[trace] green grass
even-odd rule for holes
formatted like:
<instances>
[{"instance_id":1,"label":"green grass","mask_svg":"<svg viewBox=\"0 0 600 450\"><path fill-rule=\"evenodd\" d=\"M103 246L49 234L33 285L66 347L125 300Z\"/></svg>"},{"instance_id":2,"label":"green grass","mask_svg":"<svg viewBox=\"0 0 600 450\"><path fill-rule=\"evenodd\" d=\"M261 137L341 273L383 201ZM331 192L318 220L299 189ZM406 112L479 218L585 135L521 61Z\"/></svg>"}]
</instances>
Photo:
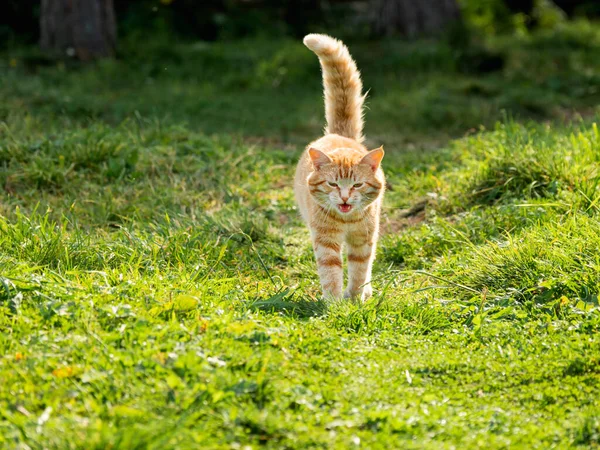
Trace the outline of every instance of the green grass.
<instances>
[{"instance_id":1,"label":"green grass","mask_svg":"<svg viewBox=\"0 0 600 450\"><path fill-rule=\"evenodd\" d=\"M15 50L2 59L0 94L0 376L0 447L13 448L416 448L588 448L600 445L600 165L600 134L596 125L599 41L591 26L580 24L554 33L492 41L487 44L506 52L507 64L501 72L473 76L457 70L451 48L430 43L374 42L355 45L366 86L373 86L366 131L372 143L386 143L385 169L393 190L387 193L374 284L376 297L363 304L321 302L309 238L294 204L291 181L300 150L322 127L318 67L315 58L297 43L224 43L212 45L153 45L145 58L129 49L120 61L100 63L92 68L30 67L30 50Z\"/></svg>"}]
</instances>

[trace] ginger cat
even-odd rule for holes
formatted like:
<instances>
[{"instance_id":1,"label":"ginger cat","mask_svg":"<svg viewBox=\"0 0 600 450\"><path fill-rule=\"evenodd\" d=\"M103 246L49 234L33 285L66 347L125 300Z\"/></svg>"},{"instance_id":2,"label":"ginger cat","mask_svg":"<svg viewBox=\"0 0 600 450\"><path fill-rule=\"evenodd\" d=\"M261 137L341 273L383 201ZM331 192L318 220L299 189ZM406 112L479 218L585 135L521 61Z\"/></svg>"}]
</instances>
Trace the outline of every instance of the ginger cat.
<instances>
[{"instance_id":1,"label":"ginger cat","mask_svg":"<svg viewBox=\"0 0 600 450\"><path fill-rule=\"evenodd\" d=\"M363 300L372 295L371 275L379 229L379 220L385 185L385 179L380 163L384 155L382 147L369 152L363 144L363 98L360 74L346 46L340 41L325 35L309 34L304 39L304 44L318 56L322 67L327 125L324 136L308 145L297 166L294 186L296 198L301 213L310 230L324 297L341 298L343 289L342 244L346 245L348 268L348 284L343 297Z\"/></svg>"}]
</instances>

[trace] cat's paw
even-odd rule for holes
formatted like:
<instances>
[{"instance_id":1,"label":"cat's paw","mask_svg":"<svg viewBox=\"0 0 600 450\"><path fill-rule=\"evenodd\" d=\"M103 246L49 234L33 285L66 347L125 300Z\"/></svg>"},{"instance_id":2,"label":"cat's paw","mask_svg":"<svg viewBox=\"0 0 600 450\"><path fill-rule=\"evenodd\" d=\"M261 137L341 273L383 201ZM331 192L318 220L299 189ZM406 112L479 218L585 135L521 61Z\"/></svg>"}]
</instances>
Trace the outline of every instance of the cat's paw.
<instances>
[{"instance_id":1,"label":"cat's paw","mask_svg":"<svg viewBox=\"0 0 600 450\"><path fill-rule=\"evenodd\" d=\"M367 284L363 289L362 300L366 300L371 297L373 293L371 284Z\"/></svg>"},{"instance_id":2,"label":"cat's paw","mask_svg":"<svg viewBox=\"0 0 600 450\"><path fill-rule=\"evenodd\" d=\"M342 297L342 293L341 289L337 289L335 290L323 290L322 295L323 293L323 299L326 301L332 302L339 301Z\"/></svg>"},{"instance_id":3,"label":"cat's paw","mask_svg":"<svg viewBox=\"0 0 600 450\"><path fill-rule=\"evenodd\" d=\"M356 290L346 289L344 293L344 299L352 299L357 300L364 301L372 296L372 288L370 284Z\"/></svg>"}]
</instances>

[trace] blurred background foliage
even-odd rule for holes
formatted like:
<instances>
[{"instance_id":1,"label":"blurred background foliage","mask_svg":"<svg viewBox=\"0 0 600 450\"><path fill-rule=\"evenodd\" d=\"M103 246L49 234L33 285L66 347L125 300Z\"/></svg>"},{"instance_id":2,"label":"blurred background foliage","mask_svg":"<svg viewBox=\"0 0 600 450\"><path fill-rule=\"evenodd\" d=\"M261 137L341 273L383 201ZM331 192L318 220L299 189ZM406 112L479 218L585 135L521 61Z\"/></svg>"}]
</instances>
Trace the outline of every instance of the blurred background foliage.
<instances>
[{"instance_id":1,"label":"blurred background foliage","mask_svg":"<svg viewBox=\"0 0 600 450\"><path fill-rule=\"evenodd\" d=\"M209 41L261 36L301 36L310 31L327 31L347 39L373 37L373 16L378 4L387 2L380 0L202 0L118 0L114 2L120 39L160 37ZM462 14L463 22L471 31L488 35L511 32L524 32L532 28L550 28L562 21L582 16L593 17L600 15L600 1L594 0L458 0ZM1 6L0 23L0 42L7 46L16 42L33 44L39 41L40 0L5 0Z\"/></svg>"},{"instance_id":2,"label":"blurred background foliage","mask_svg":"<svg viewBox=\"0 0 600 450\"><path fill-rule=\"evenodd\" d=\"M315 57L305 49L299 38L306 32L327 32L349 42L369 90L368 134L379 142L438 142L493 124L507 115L522 120L567 120L577 115L590 116L600 101L600 35L595 18L598 0L528 0L458 0L461 12L456 24L434 38L408 40L399 28L394 36L374 34L373 16L388 4L430 5L455 4L455 0L359 0L202 0L119 0L114 2L118 33L116 57L85 66L64 51L58 61L39 49L41 3L33 0L8 0L0 17L0 46L5 45L0 60L0 119L16 111L49 112L79 120L100 118L115 123L131 117L134 111L144 116L193 123L207 132L239 133L297 143L320 132L322 125L322 106L316 101L322 88L315 76ZM82 4L98 0L77 0Z\"/></svg>"}]
</instances>

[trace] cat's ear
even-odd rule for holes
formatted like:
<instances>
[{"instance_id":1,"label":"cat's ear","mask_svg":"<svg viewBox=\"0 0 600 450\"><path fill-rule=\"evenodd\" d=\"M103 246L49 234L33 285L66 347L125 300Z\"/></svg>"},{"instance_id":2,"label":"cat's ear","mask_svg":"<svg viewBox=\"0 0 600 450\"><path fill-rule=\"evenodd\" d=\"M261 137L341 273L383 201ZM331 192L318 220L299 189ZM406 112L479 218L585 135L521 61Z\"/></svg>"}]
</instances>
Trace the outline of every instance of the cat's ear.
<instances>
[{"instance_id":1,"label":"cat's ear","mask_svg":"<svg viewBox=\"0 0 600 450\"><path fill-rule=\"evenodd\" d=\"M316 170L319 170L322 166L333 163L332 161L326 154L319 150L311 146L308 151L309 155Z\"/></svg>"},{"instance_id":2,"label":"cat's ear","mask_svg":"<svg viewBox=\"0 0 600 450\"><path fill-rule=\"evenodd\" d=\"M365 164L370 166L373 171L376 171L379 167L384 154L383 146L378 148L373 150L368 153L361 159L360 164Z\"/></svg>"}]
</instances>

